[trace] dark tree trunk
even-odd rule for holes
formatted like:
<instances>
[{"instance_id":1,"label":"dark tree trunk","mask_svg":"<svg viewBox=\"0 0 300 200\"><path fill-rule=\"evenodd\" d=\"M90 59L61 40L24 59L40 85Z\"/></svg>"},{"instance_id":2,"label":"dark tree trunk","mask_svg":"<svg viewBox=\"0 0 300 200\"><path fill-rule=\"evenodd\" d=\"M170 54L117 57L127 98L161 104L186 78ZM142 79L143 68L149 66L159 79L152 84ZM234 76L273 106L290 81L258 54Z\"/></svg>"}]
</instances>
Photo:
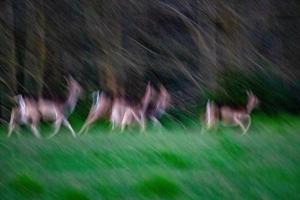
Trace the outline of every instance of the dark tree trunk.
<instances>
[{"instance_id":1,"label":"dark tree trunk","mask_svg":"<svg viewBox=\"0 0 300 200\"><path fill-rule=\"evenodd\" d=\"M0 1L0 119L8 120L11 108L13 104L13 97L16 91L16 82L15 75L16 77L15 63L16 65L15 56L15 47L13 29L14 31L13 10L12 0Z\"/></svg>"}]
</instances>

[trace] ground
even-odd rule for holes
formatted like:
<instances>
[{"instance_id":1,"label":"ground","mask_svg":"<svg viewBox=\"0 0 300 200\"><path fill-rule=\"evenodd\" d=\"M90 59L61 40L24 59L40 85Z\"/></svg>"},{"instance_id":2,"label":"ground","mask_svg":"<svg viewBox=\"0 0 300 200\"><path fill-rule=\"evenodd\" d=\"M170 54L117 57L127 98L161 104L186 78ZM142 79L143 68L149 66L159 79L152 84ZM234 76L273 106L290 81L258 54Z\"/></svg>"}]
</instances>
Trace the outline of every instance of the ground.
<instances>
[{"instance_id":1,"label":"ground","mask_svg":"<svg viewBox=\"0 0 300 200\"><path fill-rule=\"evenodd\" d=\"M2 130L0 136L0 199L59 199L63 200L106 199L251 199L300 199L299 191L300 185L300 116L282 115L275 116L257 115L253 118L252 125L247 135L241 137L239 128L221 126L216 130L210 132L201 133L201 125L195 121L191 121L184 126L168 121L164 122L165 130L149 126L145 134L141 133L135 128L130 129L123 133L116 131L111 132L107 126L102 124L93 127L89 133L74 140L65 128L55 137L51 139L35 139L24 127L21 136L14 135L10 138L5 138L6 130ZM44 136L51 134L47 128L41 128ZM78 122L75 128L79 130L81 123ZM72 124L77 121L73 119Z\"/></svg>"}]
</instances>

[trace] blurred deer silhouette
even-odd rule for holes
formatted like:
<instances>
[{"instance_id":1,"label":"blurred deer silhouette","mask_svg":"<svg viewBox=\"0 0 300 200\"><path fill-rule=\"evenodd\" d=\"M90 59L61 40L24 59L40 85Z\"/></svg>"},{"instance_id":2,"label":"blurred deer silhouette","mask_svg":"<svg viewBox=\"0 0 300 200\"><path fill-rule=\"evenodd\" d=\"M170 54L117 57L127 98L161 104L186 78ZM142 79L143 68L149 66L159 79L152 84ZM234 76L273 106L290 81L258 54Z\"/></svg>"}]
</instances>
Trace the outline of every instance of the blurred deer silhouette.
<instances>
[{"instance_id":1,"label":"blurred deer silhouette","mask_svg":"<svg viewBox=\"0 0 300 200\"><path fill-rule=\"evenodd\" d=\"M12 109L10 122L9 125L8 137L12 134L13 130L17 127L18 124L25 124L30 125L32 131L35 136L39 138L40 136L39 132L37 128L38 123L43 119L45 121L53 121L55 129L49 138L57 134L60 128L62 123L72 132L72 136L76 137L75 133L67 118L74 111L77 101L79 97L82 93L82 89L78 83L71 76L68 81L68 94L66 102L59 102L48 100L41 98L37 101L31 98L27 98L20 95L17 96L18 105Z\"/></svg>"},{"instance_id":2,"label":"blurred deer silhouette","mask_svg":"<svg viewBox=\"0 0 300 200\"><path fill-rule=\"evenodd\" d=\"M225 124L230 125L234 125L238 126L243 130L242 135L244 135L248 130L251 124L251 117L250 115L253 109L258 105L259 101L257 97L251 92L247 92L247 102L246 106L242 106L238 108L226 105L218 105L216 104L212 101L208 100L206 107L205 119L206 129L210 129L217 125L215 124L219 121Z\"/></svg>"},{"instance_id":3,"label":"blurred deer silhouette","mask_svg":"<svg viewBox=\"0 0 300 200\"><path fill-rule=\"evenodd\" d=\"M120 117L121 121L115 120L115 116L114 118L113 113L111 119L114 124L116 122L120 124L122 132L128 124L129 125L134 122L138 122L141 127L141 131L145 130L146 111L149 105L151 99L152 93L152 87L149 82L148 82L145 93L144 95L139 103L134 105L126 104L126 102L122 104L121 109L121 113Z\"/></svg>"},{"instance_id":4,"label":"blurred deer silhouette","mask_svg":"<svg viewBox=\"0 0 300 200\"><path fill-rule=\"evenodd\" d=\"M129 125L136 122L140 125L142 131L146 130L145 129L146 123L146 119L149 118L155 122L159 122L158 119L165 111L169 104L170 100L170 96L167 90L166 90L161 84L157 93L148 81L147 87L146 85L145 93L141 99L138 103L133 104L124 98L123 95L116 95L112 98L103 92L97 91L93 93L93 102L90 110L86 120L84 124L78 134L83 134L87 132L93 123L100 118L104 117L109 118L112 125L112 129L120 127L122 132Z\"/></svg>"},{"instance_id":5,"label":"blurred deer silhouette","mask_svg":"<svg viewBox=\"0 0 300 200\"><path fill-rule=\"evenodd\" d=\"M93 98L93 102L89 113L87 118L84 124L79 132L79 134L83 134L87 132L92 124L98 119L102 117L107 117L111 111L112 101L110 97L103 92L97 91L92 94Z\"/></svg>"}]
</instances>

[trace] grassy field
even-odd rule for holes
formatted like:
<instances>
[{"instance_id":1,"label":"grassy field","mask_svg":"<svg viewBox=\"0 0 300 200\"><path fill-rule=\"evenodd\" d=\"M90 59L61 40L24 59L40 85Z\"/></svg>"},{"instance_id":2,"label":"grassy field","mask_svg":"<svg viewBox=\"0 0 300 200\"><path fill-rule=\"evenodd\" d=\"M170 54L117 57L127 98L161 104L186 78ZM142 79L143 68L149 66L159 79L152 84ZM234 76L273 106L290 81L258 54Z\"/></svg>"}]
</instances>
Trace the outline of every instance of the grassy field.
<instances>
[{"instance_id":1,"label":"grassy field","mask_svg":"<svg viewBox=\"0 0 300 200\"><path fill-rule=\"evenodd\" d=\"M15 134L10 138L5 138L6 130L2 130L0 136L0 199L42 199L75 200L98 199L243 199L300 199L300 117L285 115L270 117L262 115L256 115L253 120L253 125L247 135L240 136L238 128L228 127L221 127L217 130L209 133L201 134L201 126L192 121L186 122L184 127L166 120L164 130L148 127L146 134L139 133L135 128L130 129L123 133L116 131L111 132L107 124L94 126L88 134L74 140L64 128L58 136L48 140L34 138L25 128L21 137ZM44 137L50 134L47 125L42 127ZM77 131L81 124L75 122Z\"/></svg>"}]
</instances>

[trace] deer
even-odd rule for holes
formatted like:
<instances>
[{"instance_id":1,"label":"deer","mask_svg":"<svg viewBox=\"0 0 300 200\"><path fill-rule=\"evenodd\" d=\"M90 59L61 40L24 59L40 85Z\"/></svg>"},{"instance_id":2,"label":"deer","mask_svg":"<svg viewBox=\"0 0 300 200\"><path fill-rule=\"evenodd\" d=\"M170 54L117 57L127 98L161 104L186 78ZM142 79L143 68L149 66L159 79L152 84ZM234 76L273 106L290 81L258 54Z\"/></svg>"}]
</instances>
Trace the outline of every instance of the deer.
<instances>
[{"instance_id":1,"label":"deer","mask_svg":"<svg viewBox=\"0 0 300 200\"><path fill-rule=\"evenodd\" d=\"M166 110L171 104L171 97L169 93L165 87L161 84L160 83L158 90L159 91L152 92L153 94L156 93L155 95L152 95L152 99L147 109L146 114L147 118L148 118L157 124L159 124L160 126L159 117L160 119L163 114L166 114Z\"/></svg>"},{"instance_id":2,"label":"deer","mask_svg":"<svg viewBox=\"0 0 300 200\"><path fill-rule=\"evenodd\" d=\"M108 116L111 110L112 105L112 101L110 97L106 94L103 92L98 91L92 93L93 98L93 102L90 110L86 120L84 124L78 134L80 135L86 133L89 129L92 124L97 120L102 117Z\"/></svg>"},{"instance_id":3,"label":"deer","mask_svg":"<svg viewBox=\"0 0 300 200\"><path fill-rule=\"evenodd\" d=\"M247 104L238 108L226 105L218 105L216 104L212 101L208 100L206 105L205 120L206 128L209 129L215 127L216 123L219 121L226 125L230 125L239 126L242 130L242 135L246 134L251 124L251 117L250 115L255 107L259 104L259 101L257 97L251 91L247 91Z\"/></svg>"},{"instance_id":4,"label":"deer","mask_svg":"<svg viewBox=\"0 0 300 200\"><path fill-rule=\"evenodd\" d=\"M161 84L159 84L159 87L157 92L151 85L149 81L148 83L144 97L142 99L141 104L134 107L127 107L123 118L122 125L123 130L125 126L129 124L133 121L137 121L140 125L141 127L141 131L145 131L145 123L147 118L153 121L161 126L159 119L163 114L166 114L166 110L170 105L171 101L171 97L169 93L165 87Z\"/></svg>"},{"instance_id":5,"label":"deer","mask_svg":"<svg viewBox=\"0 0 300 200\"><path fill-rule=\"evenodd\" d=\"M127 111L130 107L127 104L124 97L120 96L116 97L115 97L113 101L111 110L110 119L109 117L112 126L112 130L116 128L117 126L120 127L122 126L122 122L124 118L125 114L125 112L129 112Z\"/></svg>"},{"instance_id":6,"label":"deer","mask_svg":"<svg viewBox=\"0 0 300 200\"><path fill-rule=\"evenodd\" d=\"M38 130L37 129L37 125L40 120L40 114L37 107L37 102L34 100L30 98L25 98L21 95L16 95L15 99L18 103L17 107L12 108L10 120L9 124L9 128L7 137L10 137L12 133L17 127L18 124L29 124L33 134L38 138L40 138L40 135Z\"/></svg>"},{"instance_id":7,"label":"deer","mask_svg":"<svg viewBox=\"0 0 300 200\"><path fill-rule=\"evenodd\" d=\"M135 113L132 108L122 95L118 94L119 95L114 95L112 98L103 92L97 91L93 93L93 102L86 120L78 134L83 134L87 132L92 124L97 120L103 117L108 117L112 125L112 130L117 126L123 127L122 130L124 129L125 125L129 123L129 114L134 114L136 120L140 120L139 119Z\"/></svg>"},{"instance_id":8,"label":"deer","mask_svg":"<svg viewBox=\"0 0 300 200\"><path fill-rule=\"evenodd\" d=\"M121 115L120 114L122 120L120 121L114 119L116 118L112 117L112 121L113 120L120 124L122 133L124 131L125 127L129 125L134 122L134 121L139 123L142 132L144 132L145 128L146 112L151 100L153 89L150 83L151 82L148 82L145 93L140 102L134 105L127 104L123 100L123 103L120 111Z\"/></svg>"},{"instance_id":9,"label":"deer","mask_svg":"<svg viewBox=\"0 0 300 200\"><path fill-rule=\"evenodd\" d=\"M55 136L59 131L62 123L70 130L73 137L77 137L72 127L67 118L74 110L76 106L78 99L82 94L82 89L80 85L71 77L70 77L68 81L68 94L67 98L65 102L57 102L52 100L48 100L40 97L37 101L31 98L26 98L19 94L17 97L18 106L13 108L11 113L11 117L9 125L8 137L9 137L18 124L29 124L34 135L38 138L40 138L39 132L37 128L38 123L42 120L47 121L53 121L55 129L54 131L48 138Z\"/></svg>"}]
</instances>

